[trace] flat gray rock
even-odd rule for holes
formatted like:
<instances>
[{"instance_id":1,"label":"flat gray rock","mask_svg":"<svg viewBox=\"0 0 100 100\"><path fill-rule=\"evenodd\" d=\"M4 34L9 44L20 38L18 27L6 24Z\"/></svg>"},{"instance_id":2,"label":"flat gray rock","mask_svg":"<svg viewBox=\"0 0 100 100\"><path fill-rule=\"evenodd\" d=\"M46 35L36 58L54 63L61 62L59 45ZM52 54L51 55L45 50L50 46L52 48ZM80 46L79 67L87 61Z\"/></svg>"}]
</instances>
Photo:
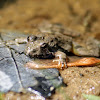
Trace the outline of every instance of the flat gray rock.
<instances>
[{"instance_id":1,"label":"flat gray rock","mask_svg":"<svg viewBox=\"0 0 100 100\"><path fill-rule=\"evenodd\" d=\"M45 97L51 96L53 90L54 92L55 88L59 86L63 83L62 78L63 77L59 76L59 71L56 69L52 69L36 70L25 68L24 66L27 62L33 60L24 54L24 52L25 44L19 44L19 46L15 45L11 45L7 46L5 45L5 41L8 40L13 39L17 37L27 37L27 35L25 34L20 34L16 32L5 31L0 33L1 38L0 36L0 92L4 92L4 93L9 91L18 92L22 92L24 90L28 91L29 88L33 89L31 90L35 90L39 92L41 92L39 93Z\"/></svg>"}]
</instances>

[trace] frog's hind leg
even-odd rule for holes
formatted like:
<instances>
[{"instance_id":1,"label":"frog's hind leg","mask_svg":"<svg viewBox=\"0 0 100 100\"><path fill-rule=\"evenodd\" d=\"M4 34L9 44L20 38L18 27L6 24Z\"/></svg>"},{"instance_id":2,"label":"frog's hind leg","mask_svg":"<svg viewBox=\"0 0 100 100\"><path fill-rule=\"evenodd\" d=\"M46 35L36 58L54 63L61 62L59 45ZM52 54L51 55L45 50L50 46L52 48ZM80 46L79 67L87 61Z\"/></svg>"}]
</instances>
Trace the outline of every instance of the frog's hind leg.
<instances>
[{"instance_id":1,"label":"frog's hind leg","mask_svg":"<svg viewBox=\"0 0 100 100\"><path fill-rule=\"evenodd\" d=\"M85 46L81 46L81 45L75 42L73 42L73 47L72 51L75 55L82 56L87 56L90 57L88 56L93 57L99 57L100 56L99 51L99 49L100 49L97 43L96 45L95 42L92 42L88 41L91 43L85 43Z\"/></svg>"},{"instance_id":2,"label":"frog's hind leg","mask_svg":"<svg viewBox=\"0 0 100 100\"><path fill-rule=\"evenodd\" d=\"M100 59L95 58L91 57L89 58L83 58L78 60L74 62L68 62L67 65L69 67L75 67L78 66L76 67L81 66L91 66L100 65Z\"/></svg>"},{"instance_id":3,"label":"frog's hind leg","mask_svg":"<svg viewBox=\"0 0 100 100\"><path fill-rule=\"evenodd\" d=\"M85 46L81 46L77 43L73 42L73 52L75 55L82 56L91 56L90 58L83 58L77 61L68 63L68 65L67 63L68 67L77 66L92 66L100 64L100 59L94 58L92 56L96 57L99 57L100 55L100 50L99 52L100 49L99 44L100 46L100 42L94 39L89 39L87 40L86 41Z\"/></svg>"},{"instance_id":4,"label":"frog's hind leg","mask_svg":"<svg viewBox=\"0 0 100 100\"><path fill-rule=\"evenodd\" d=\"M67 68L67 63L68 59L65 53L61 51L57 51L55 54L55 58L60 58L56 60L59 62L58 63L58 65L61 65L61 69L63 69Z\"/></svg>"}]
</instances>

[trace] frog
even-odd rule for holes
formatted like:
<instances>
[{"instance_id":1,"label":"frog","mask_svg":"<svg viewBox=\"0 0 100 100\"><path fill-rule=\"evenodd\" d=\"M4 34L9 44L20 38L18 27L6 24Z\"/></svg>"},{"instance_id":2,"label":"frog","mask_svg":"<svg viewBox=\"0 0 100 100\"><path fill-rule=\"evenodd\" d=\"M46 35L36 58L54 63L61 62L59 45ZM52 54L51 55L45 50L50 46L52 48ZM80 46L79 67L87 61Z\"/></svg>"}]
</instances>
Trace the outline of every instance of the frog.
<instances>
[{"instance_id":1,"label":"frog","mask_svg":"<svg viewBox=\"0 0 100 100\"><path fill-rule=\"evenodd\" d=\"M67 55L72 52L74 54L78 56L90 56L99 57L99 42L93 39L92 38L87 40L85 44L85 46L83 46L78 43L74 41L73 42L73 37L75 37L79 36L79 33L76 33L70 30L68 30L65 28L60 24L46 24L44 25L44 24L39 26L40 34L28 36L27 39L27 43L25 51L25 54L29 56L30 58L47 59L59 58L58 61L60 65L61 63L61 69L63 69L65 65L67 69L67 64L66 60L69 61L68 57Z\"/></svg>"},{"instance_id":2,"label":"frog","mask_svg":"<svg viewBox=\"0 0 100 100\"><path fill-rule=\"evenodd\" d=\"M60 65L61 63L61 69L63 69L65 65L67 69L68 66L67 65L68 60L69 61L67 54L68 56L71 53L78 56L88 56L99 57L100 55L100 42L92 38L85 39L84 44L85 42L85 45L81 45L81 44L73 40L75 39L72 38L76 38L80 36L80 33L77 32L70 29L68 29L61 24L57 23L52 24L50 23L43 23L38 25L38 34L34 34L30 35L26 38L21 37L19 38L14 39L13 41L11 40L6 42L6 45L13 44L19 45L17 44L22 43L26 43L26 47L24 53L28 56L33 59L50 59L59 58L57 59L59 63ZM66 61L67 59L67 62Z\"/></svg>"},{"instance_id":3,"label":"frog","mask_svg":"<svg viewBox=\"0 0 100 100\"><path fill-rule=\"evenodd\" d=\"M52 59L56 57L56 58L58 57L60 61L59 60L59 65L61 62L62 66L65 66L63 65L67 63L65 63L66 61L66 53L70 51L72 48L71 43L72 45L72 41L70 37L61 36L53 34L42 33L42 34L37 36L35 35L36 36L33 35L28 37L27 40L28 41L27 44L25 51L26 55L30 56L32 58L47 59ZM63 42L62 40L63 38Z\"/></svg>"}]
</instances>

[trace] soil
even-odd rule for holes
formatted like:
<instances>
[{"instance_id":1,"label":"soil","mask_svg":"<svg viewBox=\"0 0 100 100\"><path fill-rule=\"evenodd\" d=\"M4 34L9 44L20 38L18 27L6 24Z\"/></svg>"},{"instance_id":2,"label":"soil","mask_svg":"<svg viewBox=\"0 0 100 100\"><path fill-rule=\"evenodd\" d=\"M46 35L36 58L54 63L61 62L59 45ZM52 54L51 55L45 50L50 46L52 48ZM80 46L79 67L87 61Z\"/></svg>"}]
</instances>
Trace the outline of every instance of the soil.
<instances>
[{"instance_id":1,"label":"soil","mask_svg":"<svg viewBox=\"0 0 100 100\"><path fill-rule=\"evenodd\" d=\"M100 40L100 1L98 0L51 0L14 0L13 4L12 2L11 4L11 0L6 1L8 2L3 2L2 5L0 3L0 29L5 29L23 31L29 33L34 33L34 29L36 26L38 24L44 21L48 21L52 23L60 23L64 25L66 27L79 32L81 33L81 36L79 38L82 40L87 38L88 37L93 37L99 40ZM66 100L70 98L72 100L85 100L82 95L82 93L89 94L97 95L100 96L100 65L96 66L90 67L71 67L67 69L63 70L60 70L60 73L63 78L64 82L66 86L59 87L56 91L54 95L49 99L52 100ZM11 93L9 93L5 95L5 99L8 100L8 98L10 98L9 100L17 100L19 97L20 99L21 100L33 100L32 97L32 95L28 94L20 94L9 92ZM70 58L70 61L75 61L75 60L80 58L81 57L72 56L68 58Z\"/></svg>"}]
</instances>

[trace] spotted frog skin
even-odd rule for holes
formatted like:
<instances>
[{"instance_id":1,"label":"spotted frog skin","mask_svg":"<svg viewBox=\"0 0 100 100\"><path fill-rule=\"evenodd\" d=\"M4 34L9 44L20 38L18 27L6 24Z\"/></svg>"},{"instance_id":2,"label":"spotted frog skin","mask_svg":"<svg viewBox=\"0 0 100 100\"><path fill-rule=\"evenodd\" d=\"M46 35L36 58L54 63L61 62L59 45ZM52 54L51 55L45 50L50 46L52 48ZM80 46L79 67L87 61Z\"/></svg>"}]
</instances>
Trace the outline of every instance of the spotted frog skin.
<instances>
[{"instance_id":1,"label":"spotted frog skin","mask_svg":"<svg viewBox=\"0 0 100 100\"><path fill-rule=\"evenodd\" d=\"M35 35L31 35L24 39L22 38L18 39L18 38L13 41L10 41L5 44L9 45L7 44L13 44L24 43L26 42L25 54L32 58L45 59L59 58L59 65L60 63L62 67L62 69L65 65L67 68L66 59L68 59L67 54L69 54L69 52L71 52L76 55L81 56L92 56L99 57L100 55L100 42L92 38L86 39L84 42L85 45L80 45L80 43L74 42L73 39L74 38L79 36L80 34L74 31L67 29L63 26L61 24L57 24L43 23L38 26L38 30L40 34Z\"/></svg>"},{"instance_id":2,"label":"spotted frog skin","mask_svg":"<svg viewBox=\"0 0 100 100\"><path fill-rule=\"evenodd\" d=\"M59 64L63 65L62 66L62 70L65 65L67 68L66 59L68 59L67 55L69 52L73 52L75 55L82 56L94 56L98 57L99 55L99 48L98 44L100 44L95 40L91 39L87 40L86 44L85 42L85 47L80 45L77 43L73 41L73 37L79 36L79 34L74 32L70 30L66 30L62 25L58 24L44 24L46 25L42 24L44 25L40 25L39 29L41 34L33 35L29 36L27 39L27 45L25 51L26 55L30 56L31 58L48 59L57 58L55 57L59 58Z\"/></svg>"},{"instance_id":3,"label":"spotted frog skin","mask_svg":"<svg viewBox=\"0 0 100 100\"><path fill-rule=\"evenodd\" d=\"M42 33L41 35L35 35L35 36L33 35L28 37L28 40L27 45L25 50L26 54L30 56L32 58L48 59L54 58L55 57L59 57L60 61L62 64L67 64L65 63L64 63L66 59L66 53L70 51L71 51L72 47L72 39L70 37L66 36L57 35L53 34Z\"/></svg>"}]
</instances>

